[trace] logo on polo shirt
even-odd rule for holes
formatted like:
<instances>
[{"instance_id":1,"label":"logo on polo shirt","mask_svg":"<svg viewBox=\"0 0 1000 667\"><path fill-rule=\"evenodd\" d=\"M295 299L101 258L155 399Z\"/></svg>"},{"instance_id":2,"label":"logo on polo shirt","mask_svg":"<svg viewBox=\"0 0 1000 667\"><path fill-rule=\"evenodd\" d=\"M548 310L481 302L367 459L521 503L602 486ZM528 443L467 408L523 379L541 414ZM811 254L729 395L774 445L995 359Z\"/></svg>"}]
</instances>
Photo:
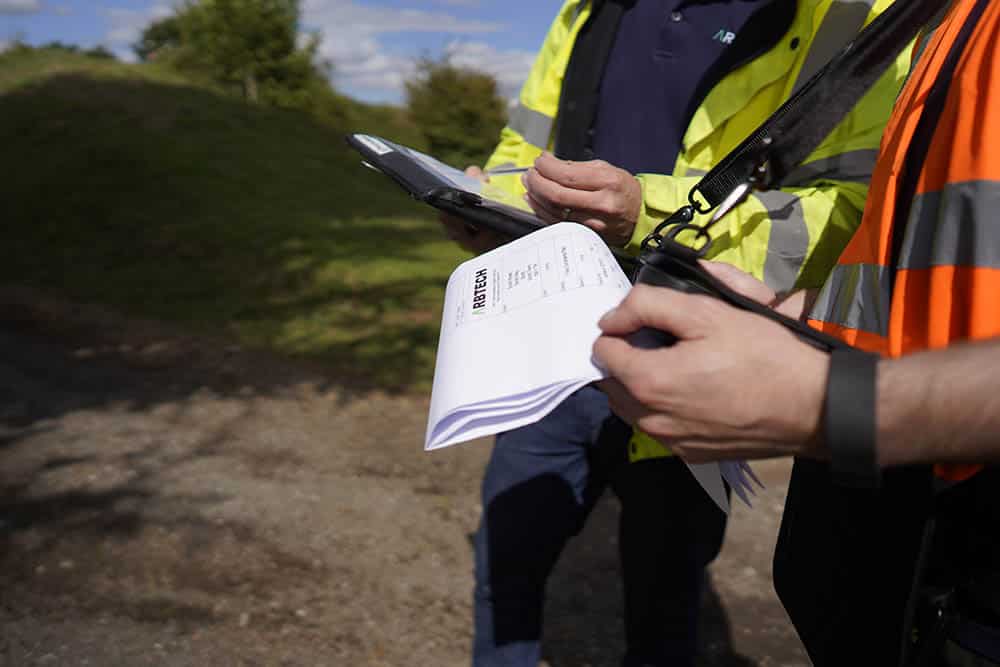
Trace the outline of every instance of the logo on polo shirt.
<instances>
[{"instance_id":1,"label":"logo on polo shirt","mask_svg":"<svg viewBox=\"0 0 1000 667\"><path fill-rule=\"evenodd\" d=\"M728 45L732 43L736 37L735 33L734 33L723 28L718 30L713 36L713 40Z\"/></svg>"}]
</instances>

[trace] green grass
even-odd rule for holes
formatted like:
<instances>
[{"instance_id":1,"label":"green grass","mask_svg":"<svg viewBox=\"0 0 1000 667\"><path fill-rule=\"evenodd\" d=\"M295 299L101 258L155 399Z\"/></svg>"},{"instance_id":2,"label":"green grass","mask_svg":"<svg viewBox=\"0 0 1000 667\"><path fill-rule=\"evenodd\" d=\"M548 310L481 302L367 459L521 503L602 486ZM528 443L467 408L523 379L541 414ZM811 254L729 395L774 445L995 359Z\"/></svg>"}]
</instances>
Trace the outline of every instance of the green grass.
<instances>
[{"instance_id":1,"label":"green grass","mask_svg":"<svg viewBox=\"0 0 1000 667\"><path fill-rule=\"evenodd\" d=\"M230 335L242 343L325 361L344 381L404 390L427 388L431 375L444 282L463 254L442 235L431 211L406 197L389 180L360 166L358 156L344 144L343 132L358 129L413 142L412 132L391 109L367 108L353 101L345 111L348 127L334 127L302 113L254 108L154 67L102 62L83 57L35 53L0 54L0 282L36 286L76 299L105 304L131 315L178 323L192 330Z\"/></svg>"}]
</instances>

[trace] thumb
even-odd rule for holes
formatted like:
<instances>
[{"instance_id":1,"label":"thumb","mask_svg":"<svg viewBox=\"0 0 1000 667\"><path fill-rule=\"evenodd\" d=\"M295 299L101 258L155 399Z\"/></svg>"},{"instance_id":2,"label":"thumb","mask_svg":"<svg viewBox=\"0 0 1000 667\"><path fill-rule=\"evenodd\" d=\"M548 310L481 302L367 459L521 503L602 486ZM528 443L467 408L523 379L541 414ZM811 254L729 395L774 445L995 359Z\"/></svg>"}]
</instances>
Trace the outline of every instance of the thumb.
<instances>
[{"instance_id":1,"label":"thumb","mask_svg":"<svg viewBox=\"0 0 1000 667\"><path fill-rule=\"evenodd\" d=\"M700 338L710 331L716 309L714 300L709 297L688 294L667 288L636 284L618 307L606 313L598 323L604 334L614 336L625 336L647 327L671 333L681 339Z\"/></svg>"},{"instance_id":2,"label":"thumb","mask_svg":"<svg viewBox=\"0 0 1000 667\"><path fill-rule=\"evenodd\" d=\"M701 260L700 264L711 275L737 293L765 305L771 304L776 297L775 291L751 275L730 264L722 262Z\"/></svg>"},{"instance_id":3,"label":"thumb","mask_svg":"<svg viewBox=\"0 0 1000 667\"><path fill-rule=\"evenodd\" d=\"M484 182L489 182L489 177L479 166L471 165L467 166L464 172L467 176L477 179Z\"/></svg>"}]
</instances>

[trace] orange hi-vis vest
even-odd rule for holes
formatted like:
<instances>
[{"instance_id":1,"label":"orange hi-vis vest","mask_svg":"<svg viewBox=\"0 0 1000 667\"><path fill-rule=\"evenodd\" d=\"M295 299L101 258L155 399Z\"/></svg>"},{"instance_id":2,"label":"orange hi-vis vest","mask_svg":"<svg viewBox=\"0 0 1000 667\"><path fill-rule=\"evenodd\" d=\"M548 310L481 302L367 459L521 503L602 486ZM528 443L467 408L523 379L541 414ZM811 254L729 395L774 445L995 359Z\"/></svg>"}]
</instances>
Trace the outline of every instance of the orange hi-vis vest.
<instances>
[{"instance_id":1,"label":"orange hi-vis vest","mask_svg":"<svg viewBox=\"0 0 1000 667\"><path fill-rule=\"evenodd\" d=\"M1000 336L1000 3L990 1L969 39L956 65L938 121L933 129L906 219L899 219L897 196L907 170L906 158L930 92L977 1L955 0L932 36L918 46L920 54L886 128L863 219L822 290L809 319L813 326L860 348L894 358L928 349L942 348L961 341L985 339ZM977 466L937 466L938 475L957 481L975 473ZM899 235L896 245L898 254L893 253L894 233Z\"/></svg>"}]
</instances>

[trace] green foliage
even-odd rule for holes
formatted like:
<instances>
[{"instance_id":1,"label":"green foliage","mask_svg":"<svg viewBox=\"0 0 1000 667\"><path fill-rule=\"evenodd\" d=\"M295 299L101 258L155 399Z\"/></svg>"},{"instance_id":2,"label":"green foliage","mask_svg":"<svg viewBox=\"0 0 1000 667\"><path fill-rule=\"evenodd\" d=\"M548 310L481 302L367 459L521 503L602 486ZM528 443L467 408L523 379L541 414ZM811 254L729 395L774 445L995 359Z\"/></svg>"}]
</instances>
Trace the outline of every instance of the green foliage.
<instances>
[{"instance_id":1,"label":"green foliage","mask_svg":"<svg viewBox=\"0 0 1000 667\"><path fill-rule=\"evenodd\" d=\"M498 93L495 79L488 74L454 66L446 60L438 61L425 59L418 64L418 77L406 85L408 108L412 119L423 133L430 152L449 163L458 166L472 164L481 165L490 154L497 141L499 133L505 122L505 101Z\"/></svg>"},{"instance_id":2,"label":"green foliage","mask_svg":"<svg viewBox=\"0 0 1000 667\"><path fill-rule=\"evenodd\" d=\"M386 178L362 167L342 138L347 129L367 131L412 144L413 126L401 123L402 110L349 103L343 109L350 125L332 126L302 112L249 106L208 86L185 83L175 71L158 64L127 65L74 55L33 52L0 54L0 146L0 201L4 202L0 239L0 284L30 285L72 299L108 305L128 315L172 322L189 329L323 362L344 384L395 389L426 389L431 378L444 283L463 254L443 236L431 211L409 199Z\"/></svg>"},{"instance_id":3,"label":"green foliage","mask_svg":"<svg viewBox=\"0 0 1000 667\"><path fill-rule=\"evenodd\" d=\"M60 41L53 41L37 46L31 46L21 42L16 42L10 50L14 52L28 52L37 51L50 52L58 54L77 54L93 58L108 60L116 60L115 55L104 46L98 46L86 49L74 44L65 43Z\"/></svg>"},{"instance_id":4,"label":"green foliage","mask_svg":"<svg viewBox=\"0 0 1000 667\"><path fill-rule=\"evenodd\" d=\"M299 45L299 0L191 0L178 7L175 14L149 25L133 48L141 59L162 61L190 74L238 91L248 100L286 108L309 108L330 102L330 92L323 65L317 63L318 37L311 38L303 46Z\"/></svg>"},{"instance_id":5,"label":"green foliage","mask_svg":"<svg viewBox=\"0 0 1000 667\"><path fill-rule=\"evenodd\" d=\"M84 54L90 57L108 60L116 60L117 58L113 53L103 46L99 46L83 51Z\"/></svg>"},{"instance_id":6,"label":"green foliage","mask_svg":"<svg viewBox=\"0 0 1000 667\"><path fill-rule=\"evenodd\" d=\"M145 28L141 34L140 39L132 47L139 59L146 62L156 59L170 50L178 48L181 44L182 39L181 30L181 22L177 16L171 16L155 21Z\"/></svg>"}]
</instances>

